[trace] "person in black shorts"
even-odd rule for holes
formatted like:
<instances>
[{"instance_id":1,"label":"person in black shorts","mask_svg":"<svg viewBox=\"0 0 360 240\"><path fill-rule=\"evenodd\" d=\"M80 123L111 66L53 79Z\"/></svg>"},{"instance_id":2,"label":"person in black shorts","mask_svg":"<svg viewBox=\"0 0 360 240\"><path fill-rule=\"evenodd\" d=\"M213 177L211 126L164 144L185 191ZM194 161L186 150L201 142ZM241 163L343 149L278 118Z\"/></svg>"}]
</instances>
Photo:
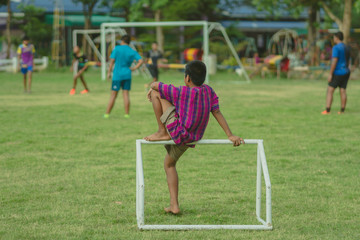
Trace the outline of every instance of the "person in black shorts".
<instances>
[{"instance_id":1,"label":"person in black shorts","mask_svg":"<svg viewBox=\"0 0 360 240\"><path fill-rule=\"evenodd\" d=\"M158 62L160 61L167 62L167 59L165 59L164 60L163 55L159 49L158 51L158 44L155 42L153 42L151 47L152 49L148 51L147 56L147 67L149 70L153 78L153 81L146 85L146 87L150 86L151 83L154 82L158 81L159 75Z\"/></svg>"},{"instance_id":2,"label":"person in black shorts","mask_svg":"<svg viewBox=\"0 0 360 240\"><path fill-rule=\"evenodd\" d=\"M340 88L341 104L341 109L338 114L344 113L346 105L347 98L346 91L347 84L350 76L349 62L350 58L350 51L349 47L342 42L343 38L343 32L338 32L334 34L333 39L336 45L332 48L332 60L329 77L328 78L328 87L326 101L326 109L322 113L323 115L330 114L334 91L338 87Z\"/></svg>"},{"instance_id":3,"label":"person in black shorts","mask_svg":"<svg viewBox=\"0 0 360 240\"><path fill-rule=\"evenodd\" d=\"M83 74L87 69L88 67L88 60L86 56L81 52L79 47L77 46L76 45L73 49L73 57L74 57L72 62L71 69L69 70L73 71L74 69L74 65L77 61L77 71L73 78L73 87L70 91L69 95L74 95L76 90L77 80L79 78L80 78L83 84L85 89L82 92L81 90L81 94L85 94L89 92L89 90L85 81Z\"/></svg>"}]
</instances>

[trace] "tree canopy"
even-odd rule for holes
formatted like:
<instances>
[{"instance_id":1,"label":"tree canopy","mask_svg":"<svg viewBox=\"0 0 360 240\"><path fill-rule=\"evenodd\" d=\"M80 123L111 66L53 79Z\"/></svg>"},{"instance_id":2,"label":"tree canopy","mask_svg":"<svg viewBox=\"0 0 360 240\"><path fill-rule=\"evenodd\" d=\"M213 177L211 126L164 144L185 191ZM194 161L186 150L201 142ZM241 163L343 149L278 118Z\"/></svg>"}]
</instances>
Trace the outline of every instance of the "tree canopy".
<instances>
[{"instance_id":1,"label":"tree canopy","mask_svg":"<svg viewBox=\"0 0 360 240\"><path fill-rule=\"evenodd\" d=\"M17 7L24 13L24 17L16 17L24 23L19 26L24 32L31 40L34 44L38 46L51 42L52 36L52 26L50 26L44 22L44 9L37 7L33 5L27 5L21 4ZM40 50L40 54L42 54L41 52Z\"/></svg>"}]
</instances>

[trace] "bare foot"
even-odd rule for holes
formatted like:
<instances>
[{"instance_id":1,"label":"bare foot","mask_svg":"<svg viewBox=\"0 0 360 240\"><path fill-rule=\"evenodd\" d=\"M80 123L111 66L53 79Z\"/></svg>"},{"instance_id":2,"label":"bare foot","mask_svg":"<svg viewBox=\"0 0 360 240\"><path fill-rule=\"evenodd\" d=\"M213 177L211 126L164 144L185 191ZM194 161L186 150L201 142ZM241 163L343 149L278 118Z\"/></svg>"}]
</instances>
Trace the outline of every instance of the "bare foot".
<instances>
[{"instance_id":1,"label":"bare foot","mask_svg":"<svg viewBox=\"0 0 360 240\"><path fill-rule=\"evenodd\" d=\"M167 132L165 131L159 131L155 133L144 138L145 140L150 141L155 141L170 140L171 138Z\"/></svg>"},{"instance_id":2,"label":"bare foot","mask_svg":"<svg viewBox=\"0 0 360 240\"><path fill-rule=\"evenodd\" d=\"M179 214L180 213L180 209L178 207L174 208L176 207L168 207L164 208L164 211L167 213L171 213L175 215Z\"/></svg>"}]
</instances>

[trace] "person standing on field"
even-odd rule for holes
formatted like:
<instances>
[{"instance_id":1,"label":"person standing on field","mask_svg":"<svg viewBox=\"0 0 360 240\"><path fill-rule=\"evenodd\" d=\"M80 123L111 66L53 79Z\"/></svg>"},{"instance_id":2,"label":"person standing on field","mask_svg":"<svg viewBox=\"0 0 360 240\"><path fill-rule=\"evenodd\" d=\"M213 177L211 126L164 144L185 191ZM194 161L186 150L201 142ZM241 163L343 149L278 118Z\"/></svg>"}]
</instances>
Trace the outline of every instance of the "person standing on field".
<instances>
[{"instance_id":1,"label":"person standing on field","mask_svg":"<svg viewBox=\"0 0 360 240\"><path fill-rule=\"evenodd\" d=\"M167 59L163 58L163 55L161 51L159 49L158 51L158 46L157 42L153 42L151 46L151 50L148 51L147 56L147 67L153 79L151 83L147 84L146 87L148 87L150 86L152 82L154 82L158 81L159 75L159 70L158 65L159 61L163 62L167 62Z\"/></svg>"},{"instance_id":2,"label":"person standing on field","mask_svg":"<svg viewBox=\"0 0 360 240\"><path fill-rule=\"evenodd\" d=\"M22 44L18 47L17 51L18 57L18 61L19 65L18 68L20 68L23 75L24 94L25 93L31 93L32 74L33 70L33 65L35 49L33 44L30 43L30 41L29 37L25 36L24 35Z\"/></svg>"},{"instance_id":3,"label":"person standing on field","mask_svg":"<svg viewBox=\"0 0 360 240\"><path fill-rule=\"evenodd\" d=\"M110 79L112 73L112 81L111 94L109 102L107 107L106 112L103 117L105 118L109 118L112 109L115 103L116 98L120 89L122 89L124 103L125 113L124 117L129 118L130 105L129 92L131 88L131 84L132 72L137 69L142 65L143 61L140 55L134 50L129 46L130 42L130 38L127 34L121 37L121 44L115 47L112 52L110 56L110 61L108 73L107 77ZM134 65L136 66L131 67L134 61L138 62Z\"/></svg>"},{"instance_id":4,"label":"person standing on field","mask_svg":"<svg viewBox=\"0 0 360 240\"><path fill-rule=\"evenodd\" d=\"M84 90L80 92L82 93L80 94L85 94L89 92L88 86L87 85L85 81L84 74L88 67L88 60L86 56L81 52L79 46L75 46L73 49L73 59L72 64L70 70L72 71L76 71L76 73L73 78L73 87L70 91L69 95L74 95L76 91L77 80L79 77L84 87ZM74 66L77 61L77 69L74 69Z\"/></svg>"},{"instance_id":5,"label":"person standing on field","mask_svg":"<svg viewBox=\"0 0 360 240\"><path fill-rule=\"evenodd\" d=\"M332 60L329 77L328 78L328 87L326 101L326 109L322 113L323 115L330 114L331 107L333 99L333 95L336 88L339 87L340 89L341 105L341 109L337 114L343 114L345 110L347 100L346 89L347 85L350 75L349 62L350 64L350 49L343 42L343 32L338 32L334 34L333 39L336 45L332 48Z\"/></svg>"}]
</instances>

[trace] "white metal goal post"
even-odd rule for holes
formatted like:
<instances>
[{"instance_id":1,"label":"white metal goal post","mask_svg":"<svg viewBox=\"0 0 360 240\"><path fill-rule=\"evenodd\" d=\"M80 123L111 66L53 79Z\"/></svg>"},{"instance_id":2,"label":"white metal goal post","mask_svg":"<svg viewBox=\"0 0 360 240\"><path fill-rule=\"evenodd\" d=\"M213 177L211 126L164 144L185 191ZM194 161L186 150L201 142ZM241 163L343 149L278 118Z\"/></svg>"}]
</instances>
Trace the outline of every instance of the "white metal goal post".
<instances>
[{"instance_id":1,"label":"white metal goal post","mask_svg":"<svg viewBox=\"0 0 360 240\"><path fill-rule=\"evenodd\" d=\"M99 51L94 42L94 41L90 35L91 34L99 34L101 33L101 29L91 29L85 30L81 29L77 29L72 31L72 37L73 47L74 47L78 45L77 43L78 35L83 35L90 46L98 58L98 59L102 60L102 55ZM119 28L114 28L116 29L108 29L104 32L105 36L105 46L106 44L106 35L110 33L111 35L110 37L112 46L115 46L116 38L116 34L124 35L127 32L123 29Z\"/></svg>"},{"instance_id":2,"label":"white metal goal post","mask_svg":"<svg viewBox=\"0 0 360 240\"><path fill-rule=\"evenodd\" d=\"M78 39L78 35L83 35L93 51L98 59L102 62L100 63L106 62L106 58L104 62L103 59L103 54L100 52L95 44L95 42L90 35L93 34L98 34L102 33L100 29L90 29L86 30L80 29L75 29L77 30L73 30L72 34L73 42L73 47L77 46ZM106 48L106 44L110 41L113 48L116 44L116 38L117 34L121 36L127 34L127 33L124 28L117 27L113 27L115 28L110 28L105 30L105 50ZM147 79L151 79L151 75L148 69L146 67L142 69L144 71L140 71L140 69L136 70L135 73L139 74L139 72ZM76 60L74 67L74 75L76 75L77 71L77 66L78 62ZM135 45L130 44L130 48L136 49ZM100 42L102 40L101 36L100 38ZM105 51L105 57L106 55L106 49ZM103 44L102 41L101 44Z\"/></svg>"},{"instance_id":3,"label":"white metal goal post","mask_svg":"<svg viewBox=\"0 0 360 240\"><path fill-rule=\"evenodd\" d=\"M144 190L145 186L144 181L144 175L142 153L142 144L176 144L172 141L162 141L152 142L141 139L137 139L136 142L136 207L137 225L140 230L200 230L223 229L253 230L273 230L272 221L271 194L271 184L263 144L263 140L253 139L245 139L245 144L257 144L257 169L256 192L256 215L260 225L149 225L145 224L144 207ZM266 216L265 220L261 218L261 202L262 180L263 175L266 189L266 199L265 203L266 209ZM230 140L224 139L217 139L207 140L203 139L193 144L233 144Z\"/></svg>"},{"instance_id":4,"label":"white metal goal post","mask_svg":"<svg viewBox=\"0 0 360 240\"><path fill-rule=\"evenodd\" d=\"M137 22L115 23L101 23L101 49L102 59L101 57L102 80L106 80L106 41L105 36L107 29L112 28L142 27L155 27L159 26L163 27L170 26L203 26L203 60L206 65L209 66L209 35L213 30L217 30L221 32L226 42L238 65L242 70L244 76L247 82L251 82L251 81L243 66L239 57L234 47L227 34L225 28L221 24L216 22L198 21L168 21L164 22ZM209 83L209 71L207 71L206 79L205 83Z\"/></svg>"}]
</instances>

